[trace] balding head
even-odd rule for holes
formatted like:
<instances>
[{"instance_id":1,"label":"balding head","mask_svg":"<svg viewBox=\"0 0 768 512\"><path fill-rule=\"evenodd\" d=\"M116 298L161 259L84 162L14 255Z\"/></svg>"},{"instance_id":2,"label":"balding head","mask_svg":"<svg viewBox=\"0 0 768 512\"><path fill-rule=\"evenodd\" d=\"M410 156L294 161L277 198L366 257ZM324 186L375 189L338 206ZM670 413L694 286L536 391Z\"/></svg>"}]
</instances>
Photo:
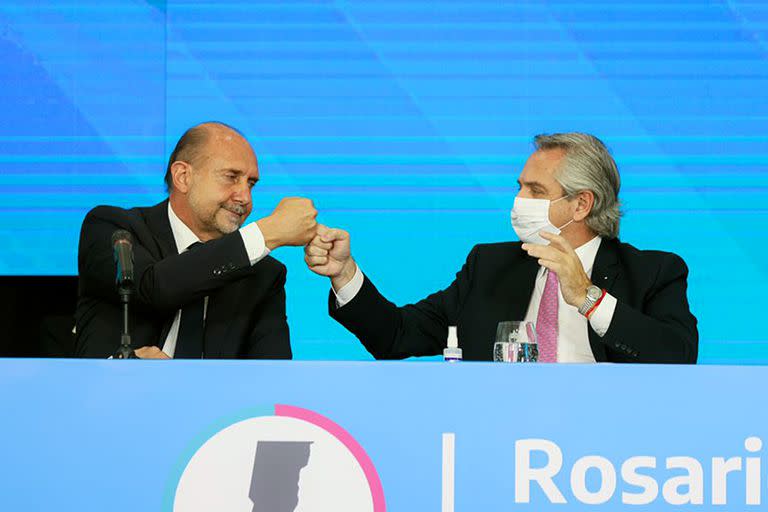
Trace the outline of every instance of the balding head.
<instances>
[{"instance_id":1,"label":"balding head","mask_svg":"<svg viewBox=\"0 0 768 512\"><path fill-rule=\"evenodd\" d=\"M259 179L258 164L255 153L249 143L237 130L222 123L203 123L188 130L182 137L174 150L169 162L166 179L171 207L178 217L203 241L218 238L238 229L250 213L252 208L251 189Z\"/></svg>"},{"instance_id":2,"label":"balding head","mask_svg":"<svg viewBox=\"0 0 768 512\"><path fill-rule=\"evenodd\" d=\"M181 161L186 162L192 165L199 165L203 159L207 156L206 147L213 141L235 137L245 140L243 135L240 131L233 127L221 122L205 122L188 129L182 136L177 143L169 159L164 180L168 191L173 190L173 178L171 170L174 162Z\"/></svg>"}]
</instances>

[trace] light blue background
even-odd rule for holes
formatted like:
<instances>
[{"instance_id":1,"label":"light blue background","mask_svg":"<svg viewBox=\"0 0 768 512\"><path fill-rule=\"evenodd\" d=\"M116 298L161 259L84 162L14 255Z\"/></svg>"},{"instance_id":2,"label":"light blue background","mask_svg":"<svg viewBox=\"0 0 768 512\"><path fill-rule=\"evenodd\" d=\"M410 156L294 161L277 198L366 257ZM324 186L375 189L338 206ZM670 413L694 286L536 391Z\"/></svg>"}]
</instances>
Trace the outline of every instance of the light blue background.
<instances>
[{"instance_id":1,"label":"light blue background","mask_svg":"<svg viewBox=\"0 0 768 512\"><path fill-rule=\"evenodd\" d=\"M75 274L78 228L86 211L97 204L150 205L164 198L162 179L166 157L185 128L210 118L234 124L248 135L260 159L262 180L255 190L254 218L267 214L283 195L312 197L321 212L321 221L351 231L355 257L389 298L399 303L414 301L448 284L474 243L515 239L508 220L517 177L536 133L575 130L595 133L612 148L623 176L623 240L642 248L679 252L691 267L689 300L700 323L700 362L768 363L768 341L762 327L768 281L765 259L768 212L768 100L768 3L735 1L615 2L593 1L470 2L382 1L195 2L122 0L102 2L19 1L0 4L0 274ZM304 269L300 249L279 249L274 255L288 265L288 314L297 358L369 358L358 342L326 316L327 282Z\"/></svg>"},{"instance_id":2,"label":"light blue background","mask_svg":"<svg viewBox=\"0 0 768 512\"><path fill-rule=\"evenodd\" d=\"M7 413L0 424L2 459L0 466L0 510L158 511L173 493L187 461L209 437L231 424L250 417L272 414L276 403L305 408L327 417L349 432L363 446L379 473L390 512L440 511L442 432L455 432L456 512L546 511L563 509L563 505L550 505L537 485L532 486L531 503L514 505L514 441L538 437L555 442L563 451L564 467L554 481L568 500L567 510L622 510L621 491L638 492L623 482L619 469L626 458L640 455L657 457L657 470L642 470L662 483L682 472L664 469L666 457L689 456L700 460L704 470L704 504L682 510L763 510L768 498L762 469L762 507L745 507L744 471L728 476L728 506L711 506L711 457L759 457L766 468L765 448L753 455L744 449L744 440L753 435L768 441L768 414L757 392L768 385L768 374L764 367L598 365L517 365L484 363L306 362L201 362L0 360L0 402ZM586 455L603 455L617 468L618 484L613 500L600 507L583 505L570 493L569 476L573 462ZM642 511L670 510L661 496ZM599 485L594 469L586 481L593 493ZM533 457L532 465L544 465L543 457Z\"/></svg>"}]
</instances>

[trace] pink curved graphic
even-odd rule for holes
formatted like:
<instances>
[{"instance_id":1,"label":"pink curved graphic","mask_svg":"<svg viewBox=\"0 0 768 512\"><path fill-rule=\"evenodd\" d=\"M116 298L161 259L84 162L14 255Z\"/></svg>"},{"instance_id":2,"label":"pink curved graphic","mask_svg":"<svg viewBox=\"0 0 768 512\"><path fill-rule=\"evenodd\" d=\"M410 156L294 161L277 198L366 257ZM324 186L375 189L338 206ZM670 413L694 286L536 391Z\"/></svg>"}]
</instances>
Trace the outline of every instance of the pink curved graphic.
<instances>
[{"instance_id":1,"label":"pink curved graphic","mask_svg":"<svg viewBox=\"0 0 768 512\"><path fill-rule=\"evenodd\" d=\"M373 502L373 512L385 512L386 508L383 488L378 474L370 458L361 445L343 428L331 420L313 411L293 406L276 404L275 409L276 416L291 417L305 421L320 427L334 436L351 452L360 465L368 482Z\"/></svg>"}]
</instances>

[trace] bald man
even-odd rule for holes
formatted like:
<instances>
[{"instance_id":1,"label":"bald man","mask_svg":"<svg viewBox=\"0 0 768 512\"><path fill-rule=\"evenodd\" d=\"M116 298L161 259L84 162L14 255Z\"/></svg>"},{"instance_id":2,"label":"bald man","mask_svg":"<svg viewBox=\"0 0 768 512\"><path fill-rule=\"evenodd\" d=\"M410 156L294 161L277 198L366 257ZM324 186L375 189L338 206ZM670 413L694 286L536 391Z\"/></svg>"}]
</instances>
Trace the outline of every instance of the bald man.
<instances>
[{"instance_id":1,"label":"bald man","mask_svg":"<svg viewBox=\"0 0 768 512\"><path fill-rule=\"evenodd\" d=\"M82 226L78 260L80 287L76 318L76 355L83 357L109 357L119 349L122 324L122 310L115 284L115 267L111 237L117 229L132 233L135 264L135 281L130 322L133 346L139 358L255 358L286 359L292 356L285 310L286 267L268 254L277 247L306 245L316 233L316 212L310 199L284 198L269 216L244 225L252 209L252 189L259 180L257 157L247 140L235 129L221 123L205 123L189 129L178 142L170 157L165 178L170 198L154 206L126 209L99 205L87 214Z\"/></svg>"}]
</instances>

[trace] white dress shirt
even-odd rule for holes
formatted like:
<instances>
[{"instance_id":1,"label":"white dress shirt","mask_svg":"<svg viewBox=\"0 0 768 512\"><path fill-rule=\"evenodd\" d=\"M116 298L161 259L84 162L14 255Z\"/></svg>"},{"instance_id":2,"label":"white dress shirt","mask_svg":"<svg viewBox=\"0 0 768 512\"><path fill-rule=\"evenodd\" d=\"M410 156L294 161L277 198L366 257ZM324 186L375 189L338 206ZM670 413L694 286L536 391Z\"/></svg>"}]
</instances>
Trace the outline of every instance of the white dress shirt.
<instances>
[{"instance_id":1,"label":"white dress shirt","mask_svg":"<svg viewBox=\"0 0 768 512\"><path fill-rule=\"evenodd\" d=\"M565 303L562 293L558 293L558 325L557 362L589 363L596 362L589 343L587 324L601 337L606 333L610 325L616 306L616 299L608 293L588 320L578 312L578 308ZM534 288L524 320L536 323L539 307L544 290L548 271L545 267L540 267L535 282ZM601 243L601 237L596 237L574 250L583 265L585 273L591 278L595 258Z\"/></svg>"},{"instance_id":2,"label":"white dress shirt","mask_svg":"<svg viewBox=\"0 0 768 512\"><path fill-rule=\"evenodd\" d=\"M558 362L586 363L595 361L589 342L587 324L601 337L606 333L610 325L617 303L616 298L607 293L599 305L594 311L589 320L578 312L578 308L568 305L563 298L562 293L558 293ZM540 303L546 282L548 269L540 267L535 282L534 288L524 320L536 323ZM362 287L364 280L363 274L358 265L353 279L339 290L335 291L337 307L342 307L353 299ZM602 239L597 236L575 250L584 268L586 274L591 278L594 261ZM601 283L595 283L598 287Z\"/></svg>"},{"instance_id":3,"label":"white dress shirt","mask_svg":"<svg viewBox=\"0 0 768 512\"><path fill-rule=\"evenodd\" d=\"M251 265L253 265L268 255L270 251L266 246L263 236L256 222L252 222L239 229ZM191 245L200 241L190 228L174 213L169 201L168 208L168 216L177 250L179 254L186 252ZM162 351L170 357L174 358L179 328L180 328L181 308L176 314L163 346ZM207 313L208 298L207 295L204 299L204 320Z\"/></svg>"}]
</instances>

